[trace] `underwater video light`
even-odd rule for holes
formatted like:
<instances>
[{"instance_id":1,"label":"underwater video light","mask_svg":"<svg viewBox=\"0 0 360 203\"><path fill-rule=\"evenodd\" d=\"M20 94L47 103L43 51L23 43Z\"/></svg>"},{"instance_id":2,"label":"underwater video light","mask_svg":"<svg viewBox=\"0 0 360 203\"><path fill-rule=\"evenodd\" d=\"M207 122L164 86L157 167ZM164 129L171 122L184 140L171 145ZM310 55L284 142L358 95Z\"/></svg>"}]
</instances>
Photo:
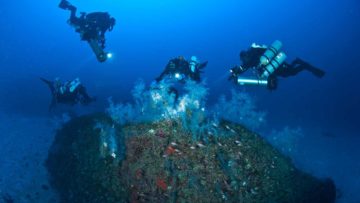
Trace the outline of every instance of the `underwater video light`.
<instances>
[{"instance_id":1,"label":"underwater video light","mask_svg":"<svg viewBox=\"0 0 360 203\"><path fill-rule=\"evenodd\" d=\"M267 83L267 80L252 79L244 78L240 78L240 76L237 80L238 84L243 85L265 85L263 86L267 85L268 81Z\"/></svg>"},{"instance_id":2,"label":"underwater video light","mask_svg":"<svg viewBox=\"0 0 360 203\"><path fill-rule=\"evenodd\" d=\"M114 56L113 55L110 51L108 54L107 52L107 58L110 59Z\"/></svg>"},{"instance_id":3,"label":"underwater video light","mask_svg":"<svg viewBox=\"0 0 360 203\"><path fill-rule=\"evenodd\" d=\"M178 73L175 73L175 77L176 79L180 79L181 77L182 76Z\"/></svg>"},{"instance_id":4,"label":"underwater video light","mask_svg":"<svg viewBox=\"0 0 360 203\"><path fill-rule=\"evenodd\" d=\"M184 79L185 77L185 75L181 73L175 73L174 76L175 79L179 80L179 81Z\"/></svg>"}]
</instances>

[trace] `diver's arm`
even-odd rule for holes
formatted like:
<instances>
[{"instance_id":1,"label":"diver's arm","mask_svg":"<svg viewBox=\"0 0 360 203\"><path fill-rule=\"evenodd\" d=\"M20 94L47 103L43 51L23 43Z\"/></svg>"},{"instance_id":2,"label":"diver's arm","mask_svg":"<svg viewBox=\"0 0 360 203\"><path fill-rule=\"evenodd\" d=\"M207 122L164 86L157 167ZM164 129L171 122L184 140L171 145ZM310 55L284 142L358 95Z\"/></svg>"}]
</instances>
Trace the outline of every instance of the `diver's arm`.
<instances>
[{"instance_id":1,"label":"diver's arm","mask_svg":"<svg viewBox=\"0 0 360 203\"><path fill-rule=\"evenodd\" d=\"M164 71L159 75L161 76L159 76L155 79L158 83L159 82L164 79L165 76L169 74L169 72L167 68L167 66Z\"/></svg>"},{"instance_id":2,"label":"diver's arm","mask_svg":"<svg viewBox=\"0 0 360 203\"><path fill-rule=\"evenodd\" d=\"M240 75L247 71L247 70L250 68L243 65L238 65L240 66L234 66L231 70L232 73L238 75Z\"/></svg>"},{"instance_id":3,"label":"diver's arm","mask_svg":"<svg viewBox=\"0 0 360 203\"><path fill-rule=\"evenodd\" d=\"M178 67L179 66L178 59L176 58L174 59L170 59L165 68L160 75L160 76L157 77L156 80L158 82L164 79L164 77L165 77L171 73L172 74L174 70L175 69L170 67L173 66L177 67L176 66Z\"/></svg>"},{"instance_id":4,"label":"diver's arm","mask_svg":"<svg viewBox=\"0 0 360 203\"><path fill-rule=\"evenodd\" d=\"M206 67L208 62L209 61L205 61L204 63L199 64L198 69L200 70Z\"/></svg>"},{"instance_id":5,"label":"diver's arm","mask_svg":"<svg viewBox=\"0 0 360 203\"><path fill-rule=\"evenodd\" d=\"M230 80L234 82L236 85L238 82L238 78L240 75L248 70L249 69L242 66L238 66L238 65L230 69L230 77L229 75L228 80Z\"/></svg>"}]
</instances>

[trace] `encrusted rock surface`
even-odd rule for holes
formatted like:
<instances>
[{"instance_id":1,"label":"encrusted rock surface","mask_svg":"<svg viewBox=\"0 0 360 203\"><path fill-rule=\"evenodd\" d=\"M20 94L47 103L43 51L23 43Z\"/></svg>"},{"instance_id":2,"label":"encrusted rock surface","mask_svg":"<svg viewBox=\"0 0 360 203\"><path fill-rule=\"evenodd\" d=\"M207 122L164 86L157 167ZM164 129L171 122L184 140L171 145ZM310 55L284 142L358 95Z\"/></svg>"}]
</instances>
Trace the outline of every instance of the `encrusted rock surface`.
<instances>
[{"instance_id":1,"label":"encrusted rock surface","mask_svg":"<svg viewBox=\"0 0 360 203\"><path fill-rule=\"evenodd\" d=\"M160 122L129 125L121 127L112 123L111 119L101 113L74 119L57 132L56 138L50 151L46 164L51 176L51 184L59 193L62 202L234 202L255 203L322 202L334 202L336 194L335 186L330 179L320 180L295 168L289 159L276 150L261 137L241 126L224 121L220 124L212 126L211 130L205 132L201 140L194 141L189 133L184 131L180 123L174 120L168 120ZM99 127L99 122L103 126L110 126L111 130ZM107 140L116 140L110 146Z\"/></svg>"}]
</instances>

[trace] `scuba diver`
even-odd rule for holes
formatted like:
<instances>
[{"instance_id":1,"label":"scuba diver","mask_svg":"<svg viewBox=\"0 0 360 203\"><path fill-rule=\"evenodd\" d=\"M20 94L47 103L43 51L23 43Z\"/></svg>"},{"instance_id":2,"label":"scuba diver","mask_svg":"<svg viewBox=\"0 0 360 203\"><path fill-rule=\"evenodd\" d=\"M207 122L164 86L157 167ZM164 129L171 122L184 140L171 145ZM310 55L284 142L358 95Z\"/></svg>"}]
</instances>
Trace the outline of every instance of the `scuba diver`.
<instances>
[{"instance_id":1,"label":"scuba diver","mask_svg":"<svg viewBox=\"0 0 360 203\"><path fill-rule=\"evenodd\" d=\"M202 68L203 70L206 66L208 62L200 63L199 59L195 56L191 56L190 61L188 61L182 56L178 56L178 57L171 59L166 66L164 70L160 75L161 76L157 77L152 85L156 89L158 89L157 85L161 83L162 81L166 80L173 81L177 81L183 84L188 80L190 80L194 81L198 83L201 82L200 74L202 73ZM175 100L177 100L179 96L179 91L174 87L170 87L169 90L169 94L174 94L175 96Z\"/></svg>"},{"instance_id":2,"label":"scuba diver","mask_svg":"<svg viewBox=\"0 0 360 203\"><path fill-rule=\"evenodd\" d=\"M280 51L282 44L280 41L276 40L269 48L264 45L258 45L254 43L251 46L247 51L241 51L240 56L240 60L242 61L242 65L231 68L230 73L229 79L237 84L243 85L247 84L251 85L265 85L271 90L275 90L277 87L277 76L286 77L297 75L300 72L305 70L310 72L314 75L319 78L323 77L326 73L324 71L315 67L299 58L297 58L289 64L290 63L285 62L286 56L284 52ZM251 68L254 68L256 73L257 77L256 79L251 79L240 77L239 76Z\"/></svg>"},{"instance_id":3,"label":"scuba diver","mask_svg":"<svg viewBox=\"0 0 360 203\"><path fill-rule=\"evenodd\" d=\"M207 61L203 63L200 63L199 59L195 56L191 56L190 61L185 60L184 56L180 56L178 57L170 60L166 66L165 69L156 80L158 82L162 80L166 77L173 79L182 83L184 83L186 79L189 79L198 82L202 81L201 80L200 75L207 64Z\"/></svg>"},{"instance_id":4,"label":"scuba diver","mask_svg":"<svg viewBox=\"0 0 360 203\"><path fill-rule=\"evenodd\" d=\"M57 78L56 77L55 81L50 81L43 78L40 78L43 82L47 84L51 91L52 95L52 101L49 107L49 110L51 110L55 107L57 103L72 105L79 103L83 105L87 105L96 100L96 98L92 98L87 94L86 89L81 83L79 79L80 78L77 78L71 81L67 81L63 83Z\"/></svg>"},{"instance_id":5,"label":"scuba diver","mask_svg":"<svg viewBox=\"0 0 360 203\"><path fill-rule=\"evenodd\" d=\"M69 3L67 0L61 0L59 7L65 10L70 10L70 17L68 21L70 25L74 26L76 32L80 33L81 39L88 42L96 56L98 61L102 62L106 61L108 57L106 52L104 51L105 45L105 31L112 31L115 24L115 19L106 12L95 12L87 14L85 12L81 12L78 18L76 15L77 8Z\"/></svg>"}]
</instances>

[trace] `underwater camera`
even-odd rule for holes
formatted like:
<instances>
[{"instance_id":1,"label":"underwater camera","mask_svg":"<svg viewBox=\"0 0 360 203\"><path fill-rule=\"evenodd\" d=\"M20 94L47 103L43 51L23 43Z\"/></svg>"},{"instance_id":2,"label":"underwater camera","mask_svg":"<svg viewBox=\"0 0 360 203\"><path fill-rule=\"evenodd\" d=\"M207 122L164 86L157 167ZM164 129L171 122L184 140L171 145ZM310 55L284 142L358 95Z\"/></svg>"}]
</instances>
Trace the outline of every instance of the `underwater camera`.
<instances>
[{"instance_id":1,"label":"underwater camera","mask_svg":"<svg viewBox=\"0 0 360 203\"><path fill-rule=\"evenodd\" d=\"M88 41L89 44L91 48L96 56L98 61L101 62L105 62L107 59L112 57L112 53L107 53L101 48L96 40L92 39Z\"/></svg>"}]
</instances>

